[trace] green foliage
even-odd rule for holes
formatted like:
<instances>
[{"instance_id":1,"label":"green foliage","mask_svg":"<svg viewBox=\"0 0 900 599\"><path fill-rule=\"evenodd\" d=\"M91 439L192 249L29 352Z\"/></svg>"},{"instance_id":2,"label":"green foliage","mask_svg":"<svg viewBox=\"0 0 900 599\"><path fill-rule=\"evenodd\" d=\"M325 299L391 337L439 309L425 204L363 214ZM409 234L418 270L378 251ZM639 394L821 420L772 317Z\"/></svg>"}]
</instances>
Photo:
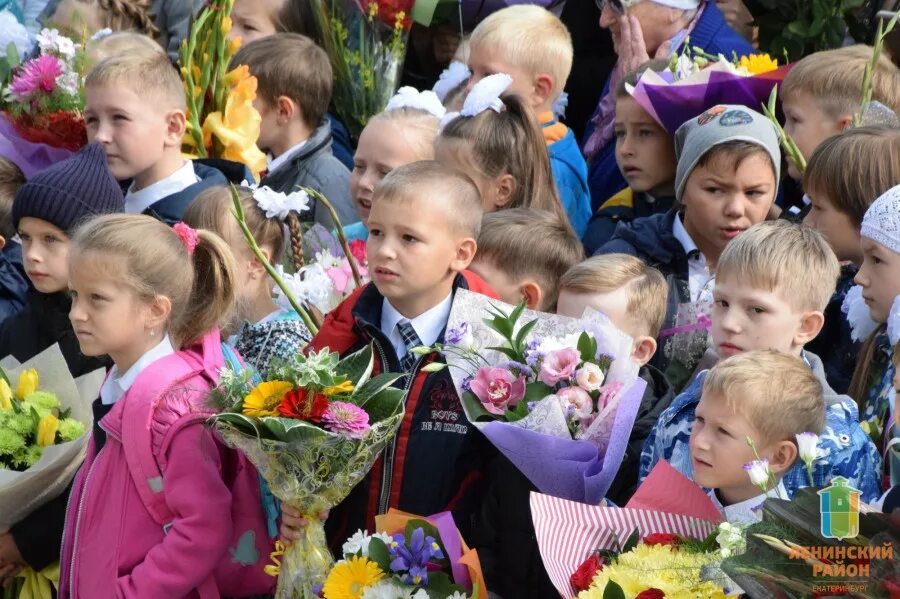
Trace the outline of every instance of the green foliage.
<instances>
[{"instance_id":1,"label":"green foliage","mask_svg":"<svg viewBox=\"0 0 900 599\"><path fill-rule=\"evenodd\" d=\"M846 34L856 22L855 15L865 0L759 0L761 14L756 17L755 23L759 28L759 49L780 60L795 61L811 53L822 50L840 47ZM854 28L853 33L860 35Z\"/></svg>"}]
</instances>

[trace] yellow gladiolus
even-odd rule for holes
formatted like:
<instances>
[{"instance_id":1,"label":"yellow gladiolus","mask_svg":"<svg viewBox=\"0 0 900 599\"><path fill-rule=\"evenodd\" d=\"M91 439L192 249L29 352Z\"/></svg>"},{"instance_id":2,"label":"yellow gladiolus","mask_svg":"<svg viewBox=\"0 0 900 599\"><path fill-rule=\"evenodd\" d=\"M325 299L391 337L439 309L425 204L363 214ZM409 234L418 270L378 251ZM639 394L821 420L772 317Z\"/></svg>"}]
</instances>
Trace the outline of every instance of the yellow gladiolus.
<instances>
[{"instance_id":1,"label":"yellow gladiolus","mask_svg":"<svg viewBox=\"0 0 900 599\"><path fill-rule=\"evenodd\" d=\"M22 372L19 377L15 396L18 400L22 400L27 396L38 390L39 378L37 371L34 369L29 369Z\"/></svg>"},{"instance_id":2,"label":"yellow gladiolus","mask_svg":"<svg viewBox=\"0 0 900 599\"><path fill-rule=\"evenodd\" d=\"M204 139L208 139L207 146L211 145L213 135L223 146L221 158L243 163L256 175L266 168L266 157L256 145L260 130L261 117L252 104L256 96L257 82L256 78L250 75L245 64L226 74L226 82L235 81L226 98L224 114L218 111L209 114L203 124Z\"/></svg>"},{"instance_id":3,"label":"yellow gladiolus","mask_svg":"<svg viewBox=\"0 0 900 599\"><path fill-rule=\"evenodd\" d=\"M239 50L242 45L242 38L239 36L235 36L228 39L228 55L232 56Z\"/></svg>"},{"instance_id":4,"label":"yellow gladiolus","mask_svg":"<svg viewBox=\"0 0 900 599\"><path fill-rule=\"evenodd\" d=\"M286 381L270 381L261 383L252 390L244 399L242 412L245 416L258 417L276 416L278 407L287 392L293 388L293 384Z\"/></svg>"},{"instance_id":5,"label":"yellow gladiolus","mask_svg":"<svg viewBox=\"0 0 900 599\"><path fill-rule=\"evenodd\" d=\"M8 382L4 378L0 378L0 409L7 410L12 409L12 392Z\"/></svg>"},{"instance_id":6,"label":"yellow gladiolus","mask_svg":"<svg viewBox=\"0 0 900 599\"><path fill-rule=\"evenodd\" d=\"M762 53L741 57L738 66L743 67L750 75L760 74L772 71L778 68L778 60L771 58L768 54Z\"/></svg>"},{"instance_id":7,"label":"yellow gladiolus","mask_svg":"<svg viewBox=\"0 0 900 599\"><path fill-rule=\"evenodd\" d=\"M232 18L229 16L224 16L222 20L222 24L221 29L223 35L226 36L229 34L232 28Z\"/></svg>"},{"instance_id":8,"label":"yellow gladiolus","mask_svg":"<svg viewBox=\"0 0 900 599\"><path fill-rule=\"evenodd\" d=\"M348 380L343 382L339 384L324 388L323 392L326 396L343 395L352 393L354 390L354 386L352 382Z\"/></svg>"},{"instance_id":9,"label":"yellow gladiolus","mask_svg":"<svg viewBox=\"0 0 900 599\"><path fill-rule=\"evenodd\" d=\"M57 432L59 428L59 421L57 417L51 414L48 414L39 420L37 434L37 444L41 447L46 447L54 444Z\"/></svg>"}]
</instances>

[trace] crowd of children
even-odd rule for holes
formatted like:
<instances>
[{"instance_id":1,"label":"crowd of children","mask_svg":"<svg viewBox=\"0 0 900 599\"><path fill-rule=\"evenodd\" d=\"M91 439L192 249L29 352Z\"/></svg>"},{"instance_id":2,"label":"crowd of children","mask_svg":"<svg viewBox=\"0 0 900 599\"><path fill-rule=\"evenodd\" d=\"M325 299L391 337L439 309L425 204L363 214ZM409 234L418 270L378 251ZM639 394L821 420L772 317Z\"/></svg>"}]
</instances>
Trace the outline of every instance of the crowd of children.
<instances>
[{"instance_id":1,"label":"crowd of children","mask_svg":"<svg viewBox=\"0 0 900 599\"><path fill-rule=\"evenodd\" d=\"M443 356L415 350L442 342L456 291L465 289L538 311L579 318L589 309L600 311L632 339L631 358L646 386L608 501L623 506L657 462L664 460L702 486L729 521L753 522L766 495L787 496L843 476L866 503L900 505L900 443L892 424L900 419L895 392L900 349L900 70L885 56L872 68L872 98L894 123L855 127L862 78L873 49L860 45L810 54L795 64L780 89L786 131L807 162L805 173L783 158L778 130L754 105L710 104L670 134L631 92L644 71L665 71L686 30L708 50L751 47L732 32L718 39L710 29L723 18L714 3L662 0L635 3L670 10L671 28L641 32L635 17L614 12L622 3L602 1L601 26L612 28L620 62L587 135L585 154L554 108L571 70L573 50L569 31L552 12L535 5L514 5L491 14L472 30L461 78L439 93L404 88L365 125L354 145L331 111L332 64L316 38L295 22L302 1L235 0L233 32L246 42L232 59L258 79L259 145L269 158L258 189L244 164L182 156L187 110L182 79L164 50L137 33L157 34L141 1L127 24L105 14L102 1L78 23L129 30L94 41L83 106L89 145L26 180L16 163L0 157L0 355L24 361L57 343L74 377L103 367L109 372L93 408L94 424L83 466L64 493L0 535L0 585L26 566L38 570L60 560L59 598L236 596L221 568L234 539L228 474L240 456L203 424L204 400L225 363L245 363L264 374L271 360L325 347L344 356L372 344L375 372L404 372L405 414L396 437L346 500L322 517L332 548L391 508L424 515L450 510L464 538L478 549L489 589L502 598L555 596L538 551L528 502L534 485L469 422L448 371L428 368ZM264 258L303 268L303 231L315 223L366 243L370 282L352 291L313 335L298 313L275 304L269 272L248 246L232 214L232 189ZM131 439L137 422L146 423L170 522L161 527L132 478ZM340 222L314 197L281 213L266 209L262 189L289 194L301 186L327 196ZM280 532L287 543L300 537L309 516L283 505ZM800 460L796 434L816 433L819 453L809 471ZM743 465L764 457L774 478L763 490L750 481ZM802 186L801 218L782 200L787 178ZM65 0L50 8L64 21L80 0ZM268 538L258 538L260 553L268 557ZM165 393L176 385L190 393Z\"/></svg>"}]
</instances>

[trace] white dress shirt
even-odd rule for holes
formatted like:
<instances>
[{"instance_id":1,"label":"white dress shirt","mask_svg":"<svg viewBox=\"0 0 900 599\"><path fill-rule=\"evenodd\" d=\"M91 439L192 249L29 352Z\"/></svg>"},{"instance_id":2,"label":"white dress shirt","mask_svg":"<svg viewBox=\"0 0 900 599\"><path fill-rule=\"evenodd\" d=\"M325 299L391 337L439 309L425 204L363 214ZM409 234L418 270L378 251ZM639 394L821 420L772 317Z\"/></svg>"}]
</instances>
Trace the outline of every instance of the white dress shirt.
<instances>
[{"instance_id":1,"label":"white dress shirt","mask_svg":"<svg viewBox=\"0 0 900 599\"><path fill-rule=\"evenodd\" d=\"M306 144L308 140L303 140L278 156L272 159L271 155L267 156L267 166L268 174L272 174L290 161L293 157L297 155Z\"/></svg>"},{"instance_id":2,"label":"white dress shirt","mask_svg":"<svg viewBox=\"0 0 900 599\"><path fill-rule=\"evenodd\" d=\"M174 353L176 353L167 334L160 343L143 354L124 374L120 374L117 366L113 366L100 391L101 402L105 405L110 405L115 403L128 391L142 371L158 360Z\"/></svg>"},{"instance_id":3,"label":"white dress shirt","mask_svg":"<svg viewBox=\"0 0 900 599\"><path fill-rule=\"evenodd\" d=\"M705 256L701 253L685 228L679 215L676 215L673 225L673 235L682 246L688 258L688 281L692 304L697 304L702 295L709 295L708 301L711 305L711 289L713 277L708 267Z\"/></svg>"},{"instance_id":4,"label":"white dress shirt","mask_svg":"<svg viewBox=\"0 0 900 599\"><path fill-rule=\"evenodd\" d=\"M134 191L134 183L131 184L125 197L125 213L141 214L155 203L162 199L179 192L196 183L201 179L197 178L192 161L186 160L184 165L169 176L140 190Z\"/></svg>"},{"instance_id":5,"label":"white dress shirt","mask_svg":"<svg viewBox=\"0 0 900 599\"><path fill-rule=\"evenodd\" d=\"M407 319L394 308L387 299L384 299L381 320L381 331L387 336L400 360L408 354L406 345L397 328L397 324L403 321L409 321L424 346L430 346L435 343L447 324L452 304L452 293L448 295L442 302L413 319Z\"/></svg>"},{"instance_id":6,"label":"white dress shirt","mask_svg":"<svg viewBox=\"0 0 900 599\"><path fill-rule=\"evenodd\" d=\"M761 508L766 498L772 497L784 499L788 498L787 491L780 480L777 487L768 491L766 494L761 494L746 500L726 506L724 506L721 502L715 489L708 491L709 496L716 507L723 515L724 519L730 523L753 524L762 520L762 515Z\"/></svg>"}]
</instances>

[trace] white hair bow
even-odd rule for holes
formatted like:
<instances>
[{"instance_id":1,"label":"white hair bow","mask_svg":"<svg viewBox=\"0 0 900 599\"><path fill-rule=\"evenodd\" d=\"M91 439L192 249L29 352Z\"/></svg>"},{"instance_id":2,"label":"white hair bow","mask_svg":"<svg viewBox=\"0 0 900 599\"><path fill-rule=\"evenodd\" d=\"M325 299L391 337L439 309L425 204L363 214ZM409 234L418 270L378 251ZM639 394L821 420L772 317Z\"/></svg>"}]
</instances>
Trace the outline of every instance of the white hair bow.
<instances>
[{"instance_id":1,"label":"white hair bow","mask_svg":"<svg viewBox=\"0 0 900 599\"><path fill-rule=\"evenodd\" d=\"M252 196L261 210L265 212L267 218L277 218L283 222L292 211L299 213L310 209L310 199L306 191L300 190L287 194L283 192L277 192L266 186L257 187L252 191Z\"/></svg>"},{"instance_id":2,"label":"white hair bow","mask_svg":"<svg viewBox=\"0 0 900 599\"><path fill-rule=\"evenodd\" d=\"M862 294L862 287L858 285L854 285L846 294L842 306L842 312L847 316L847 321L851 328L851 339L855 341L864 341L877 329L878 324L871 319L869 309L864 300ZM897 306L897 300L892 308L892 314Z\"/></svg>"},{"instance_id":3,"label":"white hair bow","mask_svg":"<svg viewBox=\"0 0 900 599\"><path fill-rule=\"evenodd\" d=\"M444 102L448 94L471 76L471 72L468 68L466 64L458 61L452 61L448 67L441 73L438 80L434 85L432 89L441 101Z\"/></svg>"},{"instance_id":4,"label":"white hair bow","mask_svg":"<svg viewBox=\"0 0 900 599\"><path fill-rule=\"evenodd\" d=\"M492 110L499 113L506 107L500 97L512 83L512 77L504 73L498 73L486 77L477 82L467 95L460 112L447 113L441 121L441 129L458 116L473 117L487 110Z\"/></svg>"},{"instance_id":5,"label":"white hair bow","mask_svg":"<svg viewBox=\"0 0 900 599\"><path fill-rule=\"evenodd\" d=\"M389 111L404 108L409 108L421 110L433 115L439 119L444 117L446 110L441 101L435 92L428 90L420 92L411 86L406 86L399 89L395 95L391 97L386 106L385 110Z\"/></svg>"}]
</instances>

